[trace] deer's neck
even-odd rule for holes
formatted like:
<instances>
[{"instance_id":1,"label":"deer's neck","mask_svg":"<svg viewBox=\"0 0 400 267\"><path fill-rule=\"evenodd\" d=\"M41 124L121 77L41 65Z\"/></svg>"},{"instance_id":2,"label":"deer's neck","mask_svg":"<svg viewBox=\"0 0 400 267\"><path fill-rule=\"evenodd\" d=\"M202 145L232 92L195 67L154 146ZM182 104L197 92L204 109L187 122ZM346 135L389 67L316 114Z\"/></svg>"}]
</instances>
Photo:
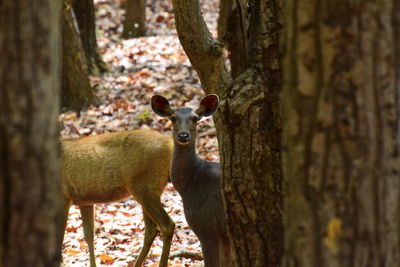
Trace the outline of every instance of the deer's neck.
<instances>
[{"instance_id":1,"label":"deer's neck","mask_svg":"<svg viewBox=\"0 0 400 267\"><path fill-rule=\"evenodd\" d=\"M196 173L198 169L201 164L201 160L196 153L195 148L195 142L187 145L180 145L179 143L175 143L174 146L173 156L171 164L171 179L174 185L177 190L181 195L186 193L196 177Z\"/></svg>"}]
</instances>

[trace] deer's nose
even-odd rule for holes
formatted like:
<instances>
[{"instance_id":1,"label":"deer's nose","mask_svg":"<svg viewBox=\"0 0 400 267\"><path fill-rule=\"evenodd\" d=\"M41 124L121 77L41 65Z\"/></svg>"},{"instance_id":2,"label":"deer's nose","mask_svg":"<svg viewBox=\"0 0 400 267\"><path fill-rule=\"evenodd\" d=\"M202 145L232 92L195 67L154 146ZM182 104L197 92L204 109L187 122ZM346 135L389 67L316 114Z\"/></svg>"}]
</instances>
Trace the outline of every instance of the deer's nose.
<instances>
[{"instance_id":1,"label":"deer's nose","mask_svg":"<svg viewBox=\"0 0 400 267\"><path fill-rule=\"evenodd\" d=\"M185 132L180 132L177 137L179 142L185 143L189 141L190 139L189 133Z\"/></svg>"}]
</instances>

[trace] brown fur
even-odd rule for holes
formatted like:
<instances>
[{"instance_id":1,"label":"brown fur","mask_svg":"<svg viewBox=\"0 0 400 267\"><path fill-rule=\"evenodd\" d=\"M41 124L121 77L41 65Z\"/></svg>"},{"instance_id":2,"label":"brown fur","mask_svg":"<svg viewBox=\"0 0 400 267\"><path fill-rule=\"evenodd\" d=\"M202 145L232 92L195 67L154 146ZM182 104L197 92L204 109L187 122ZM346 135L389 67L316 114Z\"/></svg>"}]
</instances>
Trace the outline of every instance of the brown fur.
<instances>
[{"instance_id":1,"label":"brown fur","mask_svg":"<svg viewBox=\"0 0 400 267\"><path fill-rule=\"evenodd\" d=\"M171 138L162 135L154 131L146 130L133 130L135 131L118 132L62 141L62 179L63 191L66 201L67 210L71 204L78 205L81 210L85 234L85 238L89 245L91 261L91 267L95 266L93 243L93 204L119 201L132 195L142 206L144 213L146 228L144 245L135 266L141 266L159 228L164 237L163 253L160 262L160 266L166 266L174 228L174 224L162 207L160 197L169 178L169 172L172 150L172 143Z\"/></svg>"}]
</instances>

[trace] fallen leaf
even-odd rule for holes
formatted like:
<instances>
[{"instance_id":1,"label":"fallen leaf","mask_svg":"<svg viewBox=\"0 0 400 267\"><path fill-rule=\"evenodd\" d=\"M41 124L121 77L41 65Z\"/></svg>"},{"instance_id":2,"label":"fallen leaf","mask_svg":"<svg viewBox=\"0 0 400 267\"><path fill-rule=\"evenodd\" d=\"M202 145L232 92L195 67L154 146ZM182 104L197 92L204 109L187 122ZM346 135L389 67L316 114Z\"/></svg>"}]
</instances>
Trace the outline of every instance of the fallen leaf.
<instances>
[{"instance_id":1,"label":"fallen leaf","mask_svg":"<svg viewBox=\"0 0 400 267\"><path fill-rule=\"evenodd\" d=\"M128 212L120 211L124 216L129 217L133 216L133 214Z\"/></svg>"},{"instance_id":2,"label":"fallen leaf","mask_svg":"<svg viewBox=\"0 0 400 267\"><path fill-rule=\"evenodd\" d=\"M87 243L83 240L81 240L79 241L80 245L80 249L83 250L87 249L88 247Z\"/></svg>"},{"instance_id":3,"label":"fallen leaf","mask_svg":"<svg viewBox=\"0 0 400 267\"><path fill-rule=\"evenodd\" d=\"M75 255L82 252L77 250L71 249L67 249L65 253L67 253L65 254L72 256L70 255Z\"/></svg>"},{"instance_id":4,"label":"fallen leaf","mask_svg":"<svg viewBox=\"0 0 400 267\"><path fill-rule=\"evenodd\" d=\"M106 254L101 254L97 256L103 261L108 262L113 262L114 260L114 258Z\"/></svg>"}]
</instances>

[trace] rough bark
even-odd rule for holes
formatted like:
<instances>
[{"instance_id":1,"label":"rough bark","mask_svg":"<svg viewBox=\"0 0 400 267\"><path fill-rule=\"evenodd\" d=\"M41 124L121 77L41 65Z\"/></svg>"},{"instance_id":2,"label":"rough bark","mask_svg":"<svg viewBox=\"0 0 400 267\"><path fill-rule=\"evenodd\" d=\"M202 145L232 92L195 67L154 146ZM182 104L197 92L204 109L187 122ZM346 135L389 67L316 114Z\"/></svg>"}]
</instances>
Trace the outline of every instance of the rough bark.
<instances>
[{"instance_id":1,"label":"rough bark","mask_svg":"<svg viewBox=\"0 0 400 267\"><path fill-rule=\"evenodd\" d=\"M97 75L107 71L107 66L98 51L97 39L96 38L95 16L94 1L92 0L73 0L72 4L75 16L78 24L81 41L85 52L86 58L88 65L89 73L93 75Z\"/></svg>"},{"instance_id":2,"label":"rough bark","mask_svg":"<svg viewBox=\"0 0 400 267\"><path fill-rule=\"evenodd\" d=\"M124 22L123 26L123 30L122 37L127 39L130 38L134 38L138 37L145 36L146 32L146 0L127 0L126 7L126 13Z\"/></svg>"},{"instance_id":3,"label":"rough bark","mask_svg":"<svg viewBox=\"0 0 400 267\"><path fill-rule=\"evenodd\" d=\"M205 92L218 94L221 101L220 109L215 117L218 136L221 160L223 189L230 240L233 249L232 256L235 266L279 266L283 250L282 191L282 181L280 157L281 142L280 109L281 74L278 49L279 9L276 1L260 1L240 2L245 6L251 5L248 20L230 20L227 27L238 28L243 38L243 45L228 46L230 54L237 53L245 56L251 64L245 64L241 61L231 61L232 69L238 70L231 81L231 73L227 73L224 63L225 59L222 52L222 45L213 39L206 26L200 12L198 1L174 0L173 2L177 29L181 43L193 66L198 73Z\"/></svg>"},{"instance_id":4,"label":"rough bark","mask_svg":"<svg viewBox=\"0 0 400 267\"><path fill-rule=\"evenodd\" d=\"M306 267L387 266L397 266L400 261L400 169L399 142L400 138L399 71L399 1L381 1L377 0L361 1L292 1L286 1L285 11L285 90L283 98L286 145L284 156L287 197L285 206L287 211L286 228L286 266Z\"/></svg>"},{"instance_id":5,"label":"rough bark","mask_svg":"<svg viewBox=\"0 0 400 267\"><path fill-rule=\"evenodd\" d=\"M62 74L62 107L72 110L79 110L91 104L97 104L98 100L92 90L89 80L88 66L85 54L79 34L75 18L72 7L69 3L70 0L65 0L63 13L62 26L62 47L63 51Z\"/></svg>"},{"instance_id":6,"label":"rough bark","mask_svg":"<svg viewBox=\"0 0 400 267\"><path fill-rule=\"evenodd\" d=\"M61 5L60 1L46 0L35 1L27 0L1 0L0 5L0 25L8 25L0 30L0 52L2 56L0 64L0 266L56 266L60 265L63 228L62 221L63 209L60 209L61 201L61 188L58 177L59 173L58 124L60 80L60 25Z\"/></svg>"},{"instance_id":7,"label":"rough bark","mask_svg":"<svg viewBox=\"0 0 400 267\"><path fill-rule=\"evenodd\" d=\"M232 78L235 78L249 67L248 52L248 25L247 18L246 3L248 1L242 0L235 1L227 0L222 0L220 3L220 15L218 21L218 40L224 43L229 52L229 58L231 65L231 74Z\"/></svg>"}]
</instances>

